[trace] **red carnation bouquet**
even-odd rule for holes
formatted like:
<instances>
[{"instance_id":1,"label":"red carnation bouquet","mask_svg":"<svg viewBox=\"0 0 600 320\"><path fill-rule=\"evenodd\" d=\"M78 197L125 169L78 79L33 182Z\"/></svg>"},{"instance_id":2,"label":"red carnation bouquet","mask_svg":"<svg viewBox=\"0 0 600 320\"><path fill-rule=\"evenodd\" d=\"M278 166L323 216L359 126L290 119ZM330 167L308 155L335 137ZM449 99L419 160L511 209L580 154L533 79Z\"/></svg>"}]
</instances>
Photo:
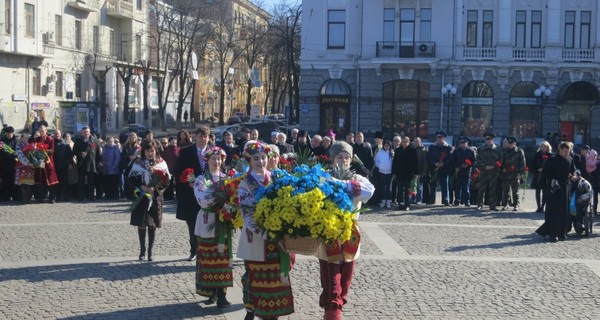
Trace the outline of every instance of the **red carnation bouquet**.
<instances>
[{"instance_id":1,"label":"red carnation bouquet","mask_svg":"<svg viewBox=\"0 0 600 320\"><path fill-rule=\"evenodd\" d=\"M180 174L179 179L180 183L187 183L194 182L195 180L195 176L194 169L192 168L187 168Z\"/></svg>"},{"instance_id":2,"label":"red carnation bouquet","mask_svg":"<svg viewBox=\"0 0 600 320\"><path fill-rule=\"evenodd\" d=\"M170 183L170 179L168 175L165 171L157 169L150 168L150 181L146 185L147 188L154 187L161 185L166 186ZM145 211L146 213L152 205L153 195L149 193L145 193L139 188L134 189L134 199L130 207L130 211L133 212L140 204L145 197L150 201L145 202L146 206Z\"/></svg>"},{"instance_id":3,"label":"red carnation bouquet","mask_svg":"<svg viewBox=\"0 0 600 320\"><path fill-rule=\"evenodd\" d=\"M546 154L545 154L541 156L543 161L545 161L550 157Z\"/></svg>"},{"instance_id":4,"label":"red carnation bouquet","mask_svg":"<svg viewBox=\"0 0 600 320\"><path fill-rule=\"evenodd\" d=\"M467 168L472 166L472 161L469 159L465 159L465 164Z\"/></svg>"},{"instance_id":5,"label":"red carnation bouquet","mask_svg":"<svg viewBox=\"0 0 600 320\"><path fill-rule=\"evenodd\" d=\"M49 158L47 151L48 149L48 145L43 143L37 143L31 142L22 148L23 153L27 158L33 166L35 168L44 168L46 162Z\"/></svg>"},{"instance_id":6,"label":"red carnation bouquet","mask_svg":"<svg viewBox=\"0 0 600 320\"><path fill-rule=\"evenodd\" d=\"M502 164L500 160L497 160L495 163L496 167L498 168L502 168Z\"/></svg>"}]
</instances>

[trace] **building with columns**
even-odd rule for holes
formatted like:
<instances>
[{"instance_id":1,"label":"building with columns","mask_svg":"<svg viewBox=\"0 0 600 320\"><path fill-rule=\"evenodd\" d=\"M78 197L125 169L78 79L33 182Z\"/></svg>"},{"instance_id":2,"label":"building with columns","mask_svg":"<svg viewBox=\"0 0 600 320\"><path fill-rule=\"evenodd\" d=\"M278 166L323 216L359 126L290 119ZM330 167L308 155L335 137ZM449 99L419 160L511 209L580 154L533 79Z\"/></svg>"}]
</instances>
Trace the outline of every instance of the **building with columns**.
<instances>
[{"instance_id":1,"label":"building with columns","mask_svg":"<svg viewBox=\"0 0 600 320\"><path fill-rule=\"evenodd\" d=\"M130 66L140 59L145 59L147 6L146 1L137 0L0 0L0 9L4 14L0 15L0 72L4 85L0 86L0 122L11 125L18 130L30 127L35 119L45 118L51 128L60 128L64 131L77 132L84 126L89 126L95 133L100 133L101 129L115 130L128 121L140 121L141 117L142 94L141 83L135 75L130 88L130 102L133 111L129 120L124 119L122 109L124 97L124 86L115 66ZM105 120L101 122L101 109L99 101L106 101Z\"/></svg>"},{"instance_id":2,"label":"building with columns","mask_svg":"<svg viewBox=\"0 0 600 320\"><path fill-rule=\"evenodd\" d=\"M485 131L492 130L498 135L532 140L556 133L578 144L587 143L600 148L600 115L600 25L598 21L600 6L594 0L453 0L303 0L302 30L300 126L314 133L323 133L331 129L341 134L361 130L368 134L382 130L389 137L399 134L429 138L438 130L445 130L450 135L482 136Z\"/></svg>"}]
</instances>

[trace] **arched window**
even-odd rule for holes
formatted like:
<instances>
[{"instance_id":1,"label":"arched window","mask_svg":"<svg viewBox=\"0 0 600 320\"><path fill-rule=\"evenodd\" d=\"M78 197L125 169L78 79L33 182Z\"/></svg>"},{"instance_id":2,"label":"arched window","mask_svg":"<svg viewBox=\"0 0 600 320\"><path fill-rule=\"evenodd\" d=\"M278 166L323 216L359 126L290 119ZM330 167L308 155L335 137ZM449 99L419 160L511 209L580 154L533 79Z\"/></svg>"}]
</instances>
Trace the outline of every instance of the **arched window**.
<instances>
[{"instance_id":1,"label":"arched window","mask_svg":"<svg viewBox=\"0 0 600 320\"><path fill-rule=\"evenodd\" d=\"M418 136L424 138L428 137L429 103L429 95L430 87L429 83L412 80L397 80L395 81L387 82L383 84L383 100L382 123L382 129L384 133L406 135L413 137Z\"/></svg>"},{"instance_id":2,"label":"arched window","mask_svg":"<svg viewBox=\"0 0 600 320\"><path fill-rule=\"evenodd\" d=\"M467 136L476 137L482 136L485 132L490 130L492 125L493 107L493 99L494 95L491 87L485 81L471 81L462 89L462 108L461 108L463 128L462 129L462 134Z\"/></svg>"},{"instance_id":3,"label":"arched window","mask_svg":"<svg viewBox=\"0 0 600 320\"><path fill-rule=\"evenodd\" d=\"M536 83L528 81L524 81L516 84L511 91L510 100L510 129L509 134L519 138L533 138L542 136L541 127L541 104L540 99L535 96L534 91L539 87Z\"/></svg>"}]
</instances>

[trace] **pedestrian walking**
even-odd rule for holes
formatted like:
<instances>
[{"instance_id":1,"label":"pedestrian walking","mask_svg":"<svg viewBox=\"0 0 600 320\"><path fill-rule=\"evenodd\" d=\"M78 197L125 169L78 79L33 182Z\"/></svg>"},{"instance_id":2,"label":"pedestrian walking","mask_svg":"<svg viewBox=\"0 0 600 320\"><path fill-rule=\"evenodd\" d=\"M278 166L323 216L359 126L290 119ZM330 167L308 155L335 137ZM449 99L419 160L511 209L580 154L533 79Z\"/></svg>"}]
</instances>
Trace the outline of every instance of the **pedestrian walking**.
<instances>
[{"instance_id":1,"label":"pedestrian walking","mask_svg":"<svg viewBox=\"0 0 600 320\"><path fill-rule=\"evenodd\" d=\"M184 122L184 124L187 128L187 124L189 115L188 110L185 110L183 116Z\"/></svg>"}]
</instances>

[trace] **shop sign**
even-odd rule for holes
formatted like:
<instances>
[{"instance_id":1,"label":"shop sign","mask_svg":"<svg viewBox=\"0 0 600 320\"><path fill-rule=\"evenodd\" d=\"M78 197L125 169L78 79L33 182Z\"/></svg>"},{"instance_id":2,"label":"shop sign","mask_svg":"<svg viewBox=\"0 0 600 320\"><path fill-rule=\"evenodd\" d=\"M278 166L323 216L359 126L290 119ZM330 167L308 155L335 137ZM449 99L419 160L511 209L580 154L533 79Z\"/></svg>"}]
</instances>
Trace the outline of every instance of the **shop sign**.
<instances>
[{"instance_id":1,"label":"shop sign","mask_svg":"<svg viewBox=\"0 0 600 320\"><path fill-rule=\"evenodd\" d=\"M50 109L51 106L50 103L44 103L35 102L31 103L31 110L37 111L40 110L46 110Z\"/></svg>"},{"instance_id":2,"label":"shop sign","mask_svg":"<svg viewBox=\"0 0 600 320\"><path fill-rule=\"evenodd\" d=\"M464 97L461 101L463 105L485 105L490 106L488 105L493 105L493 98L489 97Z\"/></svg>"},{"instance_id":3,"label":"shop sign","mask_svg":"<svg viewBox=\"0 0 600 320\"><path fill-rule=\"evenodd\" d=\"M538 100L537 98L533 97L511 97L510 100L511 105L539 105Z\"/></svg>"},{"instance_id":4,"label":"shop sign","mask_svg":"<svg viewBox=\"0 0 600 320\"><path fill-rule=\"evenodd\" d=\"M336 103L337 104L350 104L350 98L348 97L321 97L321 103L324 104Z\"/></svg>"}]
</instances>

